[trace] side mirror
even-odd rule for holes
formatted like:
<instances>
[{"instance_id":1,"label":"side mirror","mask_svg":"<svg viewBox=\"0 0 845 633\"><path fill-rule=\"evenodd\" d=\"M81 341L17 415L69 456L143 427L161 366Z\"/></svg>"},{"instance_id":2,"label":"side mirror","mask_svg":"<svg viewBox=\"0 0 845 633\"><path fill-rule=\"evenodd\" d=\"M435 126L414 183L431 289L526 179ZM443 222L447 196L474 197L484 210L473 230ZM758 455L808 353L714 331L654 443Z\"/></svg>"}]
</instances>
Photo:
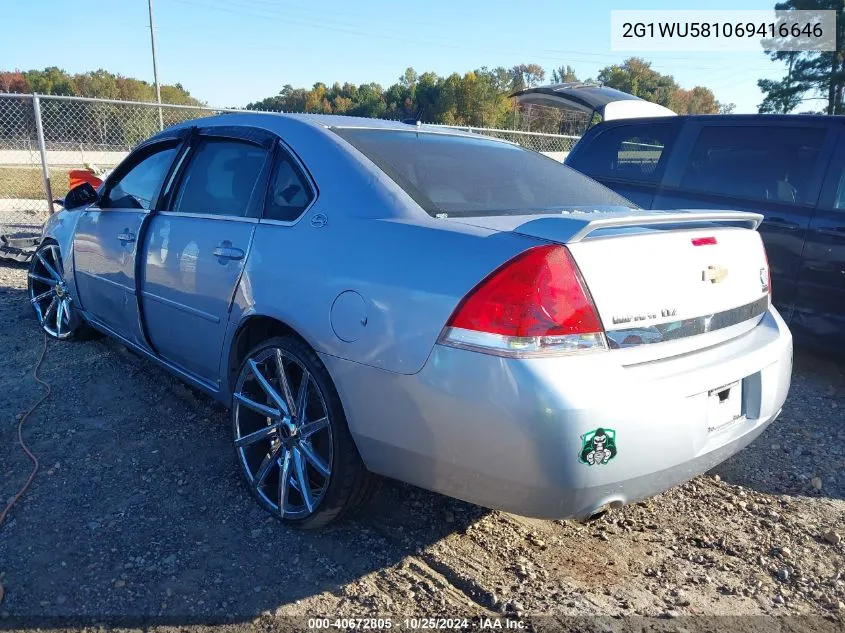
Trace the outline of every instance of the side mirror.
<instances>
[{"instance_id":1,"label":"side mirror","mask_svg":"<svg viewBox=\"0 0 845 633\"><path fill-rule=\"evenodd\" d=\"M63 205L65 209L72 209L77 208L98 202L100 198L95 188L89 182L85 182L75 187L68 192L64 199Z\"/></svg>"}]
</instances>

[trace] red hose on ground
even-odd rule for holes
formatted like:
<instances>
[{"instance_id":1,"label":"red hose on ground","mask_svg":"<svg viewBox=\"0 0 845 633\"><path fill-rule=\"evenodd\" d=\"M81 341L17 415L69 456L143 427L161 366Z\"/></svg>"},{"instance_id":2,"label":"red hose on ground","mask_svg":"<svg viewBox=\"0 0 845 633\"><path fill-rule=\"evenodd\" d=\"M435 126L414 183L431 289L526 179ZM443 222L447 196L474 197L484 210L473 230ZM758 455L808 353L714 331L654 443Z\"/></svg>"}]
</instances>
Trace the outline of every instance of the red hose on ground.
<instances>
[{"instance_id":1,"label":"red hose on ground","mask_svg":"<svg viewBox=\"0 0 845 633\"><path fill-rule=\"evenodd\" d=\"M33 481L39 469L39 463L36 457L29 449L24 442L22 433L24 424L28 418L51 394L51 387L39 377L39 372L45 356L47 348L47 334L43 333L44 338L42 350L38 360L33 370L33 376L36 381L46 389L43 396L27 411L21 416L18 426L18 438L21 447L28 457L33 463L33 468L23 487L19 491L9 502L0 514L0 526L4 523L10 510L25 493Z\"/></svg>"}]
</instances>

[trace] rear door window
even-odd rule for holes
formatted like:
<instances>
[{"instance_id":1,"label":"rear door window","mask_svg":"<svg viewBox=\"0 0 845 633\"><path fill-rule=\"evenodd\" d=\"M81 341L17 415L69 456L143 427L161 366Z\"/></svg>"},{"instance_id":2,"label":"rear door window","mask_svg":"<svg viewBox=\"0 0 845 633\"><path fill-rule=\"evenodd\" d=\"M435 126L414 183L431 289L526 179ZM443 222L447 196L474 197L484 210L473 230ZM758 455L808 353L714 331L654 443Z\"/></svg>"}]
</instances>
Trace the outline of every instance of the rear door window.
<instances>
[{"instance_id":1,"label":"rear door window","mask_svg":"<svg viewBox=\"0 0 845 633\"><path fill-rule=\"evenodd\" d=\"M573 167L591 176L649 183L657 182L661 179L664 166L677 132L677 125L671 120L664 121L613 126L600 133L585 147L579 149L568 163Z\"/></svg>"},{"instance_id":2,"label":"rear door window","mask_svg":"<svg viewBox=\"0 0 845 633\"><path fill-rule=\"evenodd\" d=\"M304 175L291 157L285 152L281 150L271 177L267 200L265 204L264 218L288 222L296 220L304 211L314 198L314 194Z\"/></svg>"},{"instance_id":3,"label":"rear door window","mask_svg":"<svg viewBox=\"0 0 845 633\"><path fill-rule=\"evenodd\" d=\"M182 212L234 216L245 216L255 195L268 153L264 148L247 142L216 138L202 139L193 151L172 206L172 210Z\"/></svg>"},{"instance_id":4,"label":"rear door window","mask_svg":"<svg viewBox=\"0 0 845 633\"><path fill-rule=\"evenodd\" d=\"M827 132L823 127L773 126L708 126L703 128L694 146L680 182L681 189L752 199L793 204L814 204L818 193L813 184L813 177Z\"/></svg>"}]
</instances>

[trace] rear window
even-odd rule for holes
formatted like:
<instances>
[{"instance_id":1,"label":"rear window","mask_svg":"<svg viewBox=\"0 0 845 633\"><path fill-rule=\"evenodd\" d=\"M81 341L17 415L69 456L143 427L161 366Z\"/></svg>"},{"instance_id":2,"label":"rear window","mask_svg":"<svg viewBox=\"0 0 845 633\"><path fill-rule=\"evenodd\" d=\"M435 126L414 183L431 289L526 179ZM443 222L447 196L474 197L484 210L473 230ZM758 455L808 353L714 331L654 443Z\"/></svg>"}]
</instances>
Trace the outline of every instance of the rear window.
<instances>
[{"instance_id":1,"label":"rear window","mask_svg":"<svg viewBox=\"0 0 845 633\"><path fill-rule=\"evenodd\" d=\"M730 196L788 203L813 204L818 194L811 185L811 180L826 134L826 129L820 127L750 126L715 126L703 128L692 151L691 159L684 172L680 186L685 189Z\"/></svg>"},{"instance_id":2,"label":"rear window","mask_svg":"<svg viewBox=\"0 0 845 633\"><path fill-rule=\"evenodd\" d=\"M539 212L588 206L632 206L630 202L594 181L550 158L524 148L484 138L415 131L333 128L335 132L368 157L431 215L474 216L513 214L535 211Z\"/></svg>"},{"instance_id":3,"label":"rear window","mask_svg":"<svg viewBox=\"0 0 845 633\"><path fill-rule=\"evenodd\" d=\"M613 126L598 134L586 146L578 147L569 162L573 167L586 174L600 178L612 178L640 182L656 182L661 179L665 160L661 161L668 154L677 132L677 127L672 120L638 124Z\"/></svg>"}]
</instances>

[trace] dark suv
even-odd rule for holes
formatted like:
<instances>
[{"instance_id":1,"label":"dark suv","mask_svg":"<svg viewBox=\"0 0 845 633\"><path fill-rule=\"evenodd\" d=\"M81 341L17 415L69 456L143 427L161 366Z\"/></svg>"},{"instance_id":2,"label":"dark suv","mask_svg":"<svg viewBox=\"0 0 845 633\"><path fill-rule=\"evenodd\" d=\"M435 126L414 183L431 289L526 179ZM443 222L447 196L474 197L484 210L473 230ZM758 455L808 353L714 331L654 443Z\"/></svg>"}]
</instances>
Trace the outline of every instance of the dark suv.
<instances>
[{"instance_id":1,"label":"dark suv","mask_svg":"<svg viewBox=\"0 0 845 633\"><path fill-rule=\"evenodd\" d=\"M588 175L644 208L663 209L699 208L749 210L766 216L760 230L767 248L773 280L773 300L798 339L845 355L845 148L844 117L801 115L711 115L607 120L588 130L566 159L566 164Z\"/></svg>"}]
</instances>

